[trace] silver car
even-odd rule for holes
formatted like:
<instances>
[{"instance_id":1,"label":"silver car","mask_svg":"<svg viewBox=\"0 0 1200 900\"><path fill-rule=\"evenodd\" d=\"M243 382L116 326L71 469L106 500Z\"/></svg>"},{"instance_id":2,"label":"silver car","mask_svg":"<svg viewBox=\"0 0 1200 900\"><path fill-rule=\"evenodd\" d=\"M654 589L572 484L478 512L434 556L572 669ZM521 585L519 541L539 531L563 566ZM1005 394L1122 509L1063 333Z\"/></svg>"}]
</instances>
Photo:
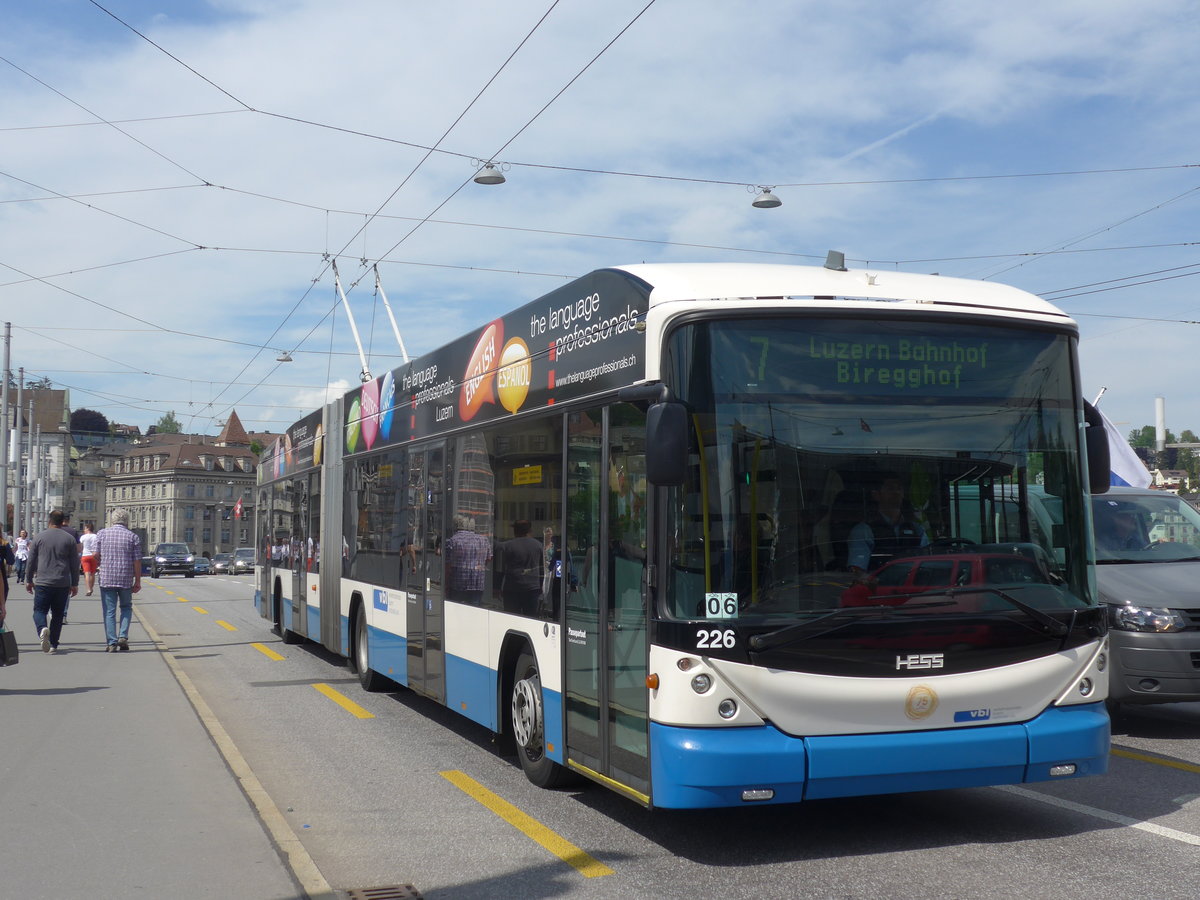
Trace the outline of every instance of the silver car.
<instances>
[{"instance_id":1,"label":"silver car","mask_svg":"<svg viewBox=\"0 0 1200 900\"><path fill-rule=\"evenodd\" d=\"M1097 584L1101 601L1109 606L1109 629L1112 667L1110 671L1110 710L1116 711L1121 703L1140 704L1200 700L1200 513L1177 495L1161 491L1114 487L1106 494L1093 497L1093 522L1096 540Z\"/></svg>"},{"instance_id":2,"label":"silver car","mask_svg":"<svg viewBox=\"0 0 1200 900\"><path fill-rule=\"evenodd\" d=\"M232 570L232 574L252 574L255 566L255 552L254 548L237 548L233 553Z\"/></svg>"}]
</instances>

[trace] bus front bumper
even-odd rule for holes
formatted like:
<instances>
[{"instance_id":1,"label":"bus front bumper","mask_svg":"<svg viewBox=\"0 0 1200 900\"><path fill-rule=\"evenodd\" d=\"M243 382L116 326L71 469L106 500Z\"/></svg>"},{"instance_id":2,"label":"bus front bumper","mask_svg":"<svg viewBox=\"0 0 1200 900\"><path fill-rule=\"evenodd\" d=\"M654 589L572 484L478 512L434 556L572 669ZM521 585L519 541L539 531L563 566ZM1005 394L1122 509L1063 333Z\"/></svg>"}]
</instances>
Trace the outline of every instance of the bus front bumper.
<instances>
[{"instance_id":1,"label":"bus front bumper","mask_svg":"<svg viewBox=\"0 0 1200 900\"><path fill-rule=\"evenodd\" d=\"M934 731L802 738L790 736L769 725L749 728L686 728L650 723L652 806L666 808L703 808L798 802L802 800L1056 780L1105 773L1108 763L1110 724L1103 703L1051 708L1028 722Z\"/></svg>"}]
</instances>

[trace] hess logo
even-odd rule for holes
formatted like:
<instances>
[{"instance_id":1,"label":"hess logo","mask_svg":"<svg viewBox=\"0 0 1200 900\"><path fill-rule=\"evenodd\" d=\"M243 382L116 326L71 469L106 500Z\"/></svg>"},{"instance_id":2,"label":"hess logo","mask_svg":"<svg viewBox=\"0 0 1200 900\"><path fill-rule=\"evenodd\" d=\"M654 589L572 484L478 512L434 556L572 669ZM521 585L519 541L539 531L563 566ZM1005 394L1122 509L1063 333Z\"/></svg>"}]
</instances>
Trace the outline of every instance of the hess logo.
<instances>
[{"instance_id":1,"label":"hess logo","mask_svg":"<svg viewBox=\"0 0 1200 900\"><path fill-rule=\"evenodd\" d=\"M934 654L910 654L906 656L896 656L896 670L927 670L944 668L944 654L940 653Z\"/></svg>"}]
</instances>

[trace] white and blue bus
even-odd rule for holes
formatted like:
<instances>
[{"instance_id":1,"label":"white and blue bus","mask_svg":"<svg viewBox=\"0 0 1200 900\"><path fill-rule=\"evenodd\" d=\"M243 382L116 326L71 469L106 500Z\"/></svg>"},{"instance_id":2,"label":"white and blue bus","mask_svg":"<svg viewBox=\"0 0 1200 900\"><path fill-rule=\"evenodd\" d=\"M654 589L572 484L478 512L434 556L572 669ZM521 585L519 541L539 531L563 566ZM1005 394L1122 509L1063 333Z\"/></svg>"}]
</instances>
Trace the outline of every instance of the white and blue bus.
<instances>
[{"instance_id":1,"label":"white and blue bus","mask_svg":"<svg viewBox=\"0 0 1200 900\"><path fill-rule=\"evenodd\" d=\"M1108 484L1107 445L1098 417L1080 397L1076 324L1053 305L1011 287L935 276L848 270L831 263L824 267L707 264L635 265L595 271L415 361L373 379L296 423L265 455L260 468L256 605L287 641L312 640L349 659L367 691L401 684L510 739L528 778L546 787L583 775L651 808L698 808L1071 778L1106 771L1109 741L1105 619L1094 592L1088 496ZM1036 540L1027 500L1032 490L1061 504L1061 524Z\"/></svg>"}]
</instances>

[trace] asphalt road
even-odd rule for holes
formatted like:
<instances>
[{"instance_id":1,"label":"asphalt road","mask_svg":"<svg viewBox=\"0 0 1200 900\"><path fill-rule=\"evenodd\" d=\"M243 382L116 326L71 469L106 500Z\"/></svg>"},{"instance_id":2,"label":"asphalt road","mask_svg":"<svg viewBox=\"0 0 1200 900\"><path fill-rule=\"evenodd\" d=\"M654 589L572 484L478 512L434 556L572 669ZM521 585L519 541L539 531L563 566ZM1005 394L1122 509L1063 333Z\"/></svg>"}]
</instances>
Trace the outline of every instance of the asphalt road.
<instances>
[{"instance_id":1,"label":"asphalt road","mask_svg":"<svg viewBox=\"0 0 1200 900\"><path fill-rule=\"evenodd\" d=\"M487 731L410 692L367 694L341 662L314 645L284 646L254 610L250 578L210 577L148 579L137 607L196 686L330 884L342 891L411 883L424 898L675 897L769 898L774 897L887 898L899 897L1194 898L1200 891L1200 704L1180 704L1133 711L1116 723L1109 775L1049 785L975 789L813 802L796 806L696 812L650 812L596 786L552 793L528 784L513 758L500 754Z\"/></svg>"}]
</instances>

